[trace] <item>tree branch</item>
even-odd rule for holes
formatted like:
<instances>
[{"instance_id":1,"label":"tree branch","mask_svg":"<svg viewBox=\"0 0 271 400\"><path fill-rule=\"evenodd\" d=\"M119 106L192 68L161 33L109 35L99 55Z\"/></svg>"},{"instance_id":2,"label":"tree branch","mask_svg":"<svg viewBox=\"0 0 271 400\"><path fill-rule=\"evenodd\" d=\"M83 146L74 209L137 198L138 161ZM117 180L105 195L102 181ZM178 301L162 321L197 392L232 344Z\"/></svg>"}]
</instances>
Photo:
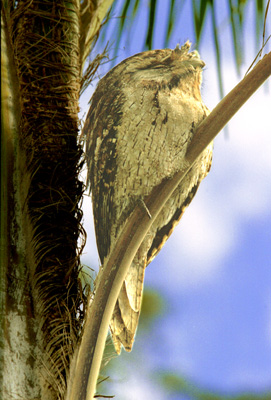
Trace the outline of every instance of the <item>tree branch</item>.
<instances>
[{"instance_id":1,"label":"tree branch","mask_svg":"<svg viewBox=\"0 0 271 400\"><path fill-rule=\"evenodd\" d=\"M125 225L112 251L100 272L100 277L96 293L88 314L77 358L73 362L68 390L67 400L75 399L82 400L93 398L103 353L109 325L115 304L128 269L138 249L150 227L165 203L190 169L197 158L225 125L240 108L271 74L271 53L268 53L255 67L215 108L210 114L196 129L192 140L187 152L184 168L177 173L170 179L163 180L144 200L152 219L139 203L125 223Z\"/></svg>"}]
</instances>

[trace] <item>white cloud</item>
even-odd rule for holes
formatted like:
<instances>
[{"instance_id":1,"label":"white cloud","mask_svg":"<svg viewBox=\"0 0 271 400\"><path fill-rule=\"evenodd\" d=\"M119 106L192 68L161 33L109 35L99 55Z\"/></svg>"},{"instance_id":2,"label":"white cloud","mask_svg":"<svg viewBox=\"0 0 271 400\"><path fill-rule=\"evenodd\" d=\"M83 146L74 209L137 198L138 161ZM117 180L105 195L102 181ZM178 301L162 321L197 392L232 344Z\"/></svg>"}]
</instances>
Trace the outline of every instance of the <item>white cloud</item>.
<instances>
[{"instance_id":1,"label":"white cloud","mask_svg":"<svg viewBox=\"0 0 271 400\"><path fill-rule=\"evenodd\" d=\"M156 387L153 382L149 379L148 374L148 370L145 370L143 363L140 369L140 375L138 375L133 369L132 374L127 375L122 379L117 378L118 382L113 380L110 390L115 394L118 399L123 400L128 400L151 399L161 400L165 399L165 394L160 387Z\"/></svg>"},{"instance_id":2,"label":"white cloud","mask_svg":"<svg viewBox=\"0 0 271 400\"><path fill-rule=\"evenodd\" d=\"M93 216L91 198L91 196L85 195L83 201L83 207L84 217L83 222L84 228L87 233L87 241L81 259L82 264L85 264L97 271L99 266L99 258L96 244L95 235Z\"/></svg>"}]
</instances>

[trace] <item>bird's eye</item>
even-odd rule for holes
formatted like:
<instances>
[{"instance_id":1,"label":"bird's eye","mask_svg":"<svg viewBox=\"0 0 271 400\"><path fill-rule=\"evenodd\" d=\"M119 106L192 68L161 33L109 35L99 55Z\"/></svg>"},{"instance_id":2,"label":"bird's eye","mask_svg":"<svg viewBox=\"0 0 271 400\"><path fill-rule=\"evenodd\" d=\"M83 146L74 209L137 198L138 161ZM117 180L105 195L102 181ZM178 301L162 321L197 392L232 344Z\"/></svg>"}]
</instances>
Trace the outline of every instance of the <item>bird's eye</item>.
<instances>
[{"instance_id":1,"label":"bird's eye","mask_svg":"<svg viewBox=\"0 0 271 400\"><path fill-rule=\"evenodd\" d=\"M157 65L150 66L150 68L155 69L163 69L164 67L164 65L159 64Z\"/></svg>"},{"instance_id":2,"label":"bird's eye","mask_svg":"<svg viewBox=\"0 0 271 400\"><path fill-rule=\"evenodd\" d=\"M154 69L159 70L157 69L162 69L165 67L161 64L149 64L148 66L144 65L146 66L139 67L136 69L140 71L141 70L147 70Z\"/></svg>"}]
</instances>

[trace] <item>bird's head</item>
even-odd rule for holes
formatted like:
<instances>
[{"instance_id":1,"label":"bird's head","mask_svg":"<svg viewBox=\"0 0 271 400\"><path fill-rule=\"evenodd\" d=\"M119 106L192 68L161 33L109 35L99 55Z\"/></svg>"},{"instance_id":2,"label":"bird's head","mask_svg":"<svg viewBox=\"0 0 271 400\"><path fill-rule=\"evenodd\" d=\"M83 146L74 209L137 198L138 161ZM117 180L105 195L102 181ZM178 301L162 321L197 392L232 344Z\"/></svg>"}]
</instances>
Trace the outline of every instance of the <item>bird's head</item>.
<instances>
[{"instance_id":1,"label":"bird's head","mask_svg":"<svg viewBox=\"0 0 271 400\"><path fill-rule=\"evenodd\" d=\"M143 84L145 86L163 88L170 88L179 86L180 81L190 76L200 84L201 84L201 73L205 64L201 59L199 53L195 50L190 52L191 43L188 40L182 47L177 46L174 50L170 49L153 50L139 53L124 60L110 71L110 73L104 77L106 81L107 77L111 79L115 78L120 85L131 85L131 86Z\"/></svg>"}]
</instances>

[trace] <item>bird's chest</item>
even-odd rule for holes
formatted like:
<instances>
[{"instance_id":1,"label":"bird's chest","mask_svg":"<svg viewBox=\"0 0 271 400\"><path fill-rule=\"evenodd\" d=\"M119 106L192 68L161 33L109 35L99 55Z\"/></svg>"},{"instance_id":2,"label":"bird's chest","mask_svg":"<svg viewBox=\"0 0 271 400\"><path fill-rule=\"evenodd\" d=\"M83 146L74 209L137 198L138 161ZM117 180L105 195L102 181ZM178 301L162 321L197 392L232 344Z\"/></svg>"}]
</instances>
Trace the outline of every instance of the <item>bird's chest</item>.
<instances>
[{"instance_id":1,"label":"bird's chest","mask_svg":"<svg viewBox=\"0 0 271 400\"><path fill-rule=\"evenodd\" d=\"M165 178L171 176L183 166L186 149L192 137L194 127L203 117L205 112L203 104L187 94L185 95L179 91L169 91L145 88L127 92L122 111L123 115L121 123L117 128L117 143L116 148L118 159L118 165L115 183L118 187L118 196L140 196L149 194L153 187L157 185Z\"/></svg>"}]
</instances>

